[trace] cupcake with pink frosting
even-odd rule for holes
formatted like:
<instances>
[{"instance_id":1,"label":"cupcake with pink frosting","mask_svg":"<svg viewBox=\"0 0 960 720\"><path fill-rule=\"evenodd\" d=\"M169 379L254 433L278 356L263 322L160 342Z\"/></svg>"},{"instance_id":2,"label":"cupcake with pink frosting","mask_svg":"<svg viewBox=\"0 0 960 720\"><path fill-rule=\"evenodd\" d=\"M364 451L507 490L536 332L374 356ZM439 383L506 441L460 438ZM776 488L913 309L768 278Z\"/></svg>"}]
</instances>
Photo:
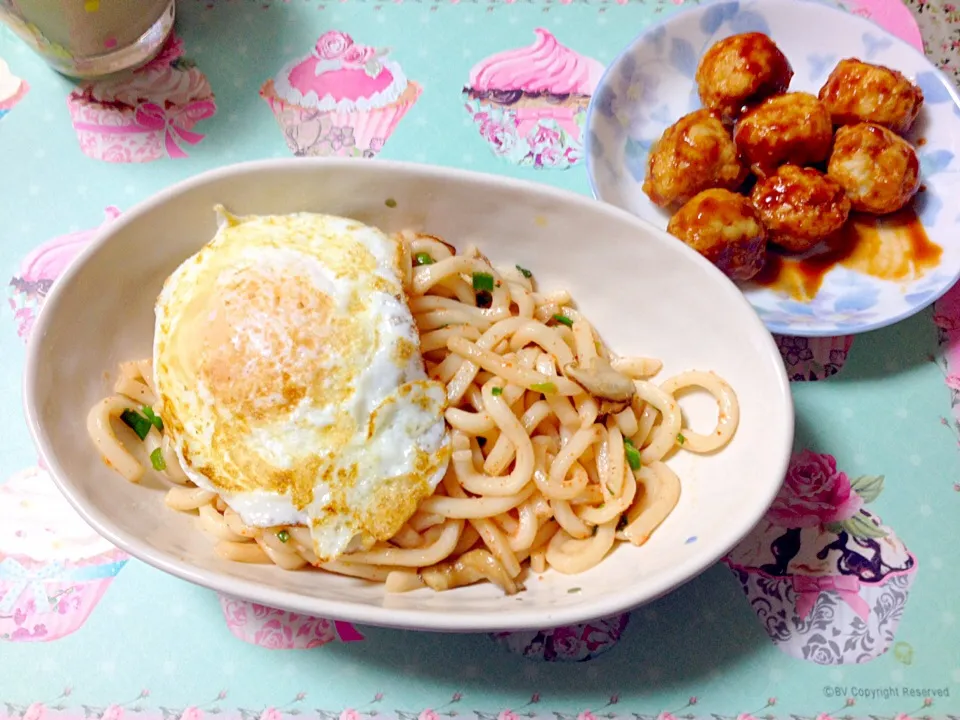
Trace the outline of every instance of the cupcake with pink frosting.
<instances>
[{"instance_id":1,"label":"cupcake with pink frosting","mask_svg":"<svg viewBox=\"0 0 960 720\"><path fill-rule=\"evenodd\" d=\"M790 656L821 664L866 663L887 651L893 642L917 569L917 562L900 538L864 505L878 497L884 484L881 476L862 476L852 479L838 469L832 456L805 451L793 458L785 483L764 520L724 560L740 583L753 610L775 645Z\"/></svg>"},{"instance_id":2,"label":"cupcake with pink frosting","mask_svg":"<svg viewBox=\"0 0 960 720\"><path fill-rule=\"evenodd\" d=\"M363 635L350 623L299 614L220 594L220 603L228 628L235 637L248 643L270 649L311 649L333 642L355 642L364 640Z\"/></svg>"},{"instance_id":3,"label":"cupcake with pink frosting","mask_svg":"<svg viewBox=\"0 0 960 720\"><path fill-rule=\"evenodd\" d=\"M27 92L29 88L28 84L20 78L12 74L6 62L0 57L0 118L6 115L24 96Z\"/></svg>"},{"instance_id":4,"label":"cupcake with pink frosting","mask_svg":"<svg viewBox=\"0 0 960 720\"><path fill-rule=\"evenodd\" d=\"M119 216L121 212L116 207L110 206L105 209L105 217L103 223L97 228L75 232L54 238L42 244L26 256L21 264L19 274L13 277L9 284L10 293L9 303L14 313L14 318L17 324L19 336L26 341L47 294L55 281L83 248L87 246L99 229Z\"/></svg>"},{"instance_id":5,"label":"cupcake with pink frosting","mask_svg":"<svg viewBox=\"0 0 960 720\"><path fill-rule=\"evenodd\" d=\"M494 54L475 65L471 71L468 84L463 90L464 106L477 124L480 134L496 155L522 166L565 169L577 164L583 158L583 129L588 105L605 67L597 61L581 55L564 46L547 30L538 27L535 31L537 39L531 46Z\"/></svg>"},{"instance_id":6,"label":"cupcake with pink frosting","mask_svg":"<svg viewBox=\"0 0 960 720\"><path fill-rule=\"evenodd\" d=\"M274 113L289 148L297 156L373 157L378 154L403 117L414 105L423 91L420 85L407 79L399 65L395 61L387 59L388 50L355 43L350 35L332 29L320 37L311 53L284 66L277 75L262 86L260 94Z\"/></svg>"},{"instance_id":7,"label":"cupcake with pink frosting","mask_svg":"<svg viewBox=\"0 0 960 720\"><path fill-rule=\"evenodd\" d=\"M56 640L74 632L81 627L100 600L115 576L127 562L128 556L103 539L81 519L58 490L45 470L35 466L19 473L0 485L0 640L33 642Z\"/></svg>"},{"instance_id":8,"label":"cupcake with pink frosting","mask_svg":"<svg viewBox=\"0 0 960 720\"><path fill-rule=\"evenodd\" d=\"M214 94L207 78L191 61L183 58L183 42L172 34L160 54L145 66L120 76L84 83L70 93L67 104L82 152L92 158L113 163L149 162L166 157L187 158L187 148L200 142L204 136L192 129L197 123L214 115L216 111Z\"/></svg>"}]
</instances>

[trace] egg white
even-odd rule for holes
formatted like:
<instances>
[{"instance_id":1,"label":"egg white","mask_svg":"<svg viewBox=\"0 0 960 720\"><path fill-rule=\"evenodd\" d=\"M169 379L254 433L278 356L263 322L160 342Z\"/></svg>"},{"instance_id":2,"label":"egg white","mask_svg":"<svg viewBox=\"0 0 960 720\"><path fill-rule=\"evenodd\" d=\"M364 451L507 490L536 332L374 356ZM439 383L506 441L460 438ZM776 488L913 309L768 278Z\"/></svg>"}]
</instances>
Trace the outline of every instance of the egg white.
<instances>
[{"instance_id":1,"label":"egg white","mask_svg":"<svg viewBox=\"0 0 960 720\"><path fill-rule=\"evenodd\" d=\"M446 399L443 385L426 378L417 332L402 286L400 240L350 219L301 213L285 216L224 217L217 235L198 253L184 262L167 280L155 306L154 369L162 416L186 475L200 487L218 493L249 527L310 526L315 552L321 563L391 537L435 488L447 468L450 450L443 414Z\"/></svg>"}]
</instances>

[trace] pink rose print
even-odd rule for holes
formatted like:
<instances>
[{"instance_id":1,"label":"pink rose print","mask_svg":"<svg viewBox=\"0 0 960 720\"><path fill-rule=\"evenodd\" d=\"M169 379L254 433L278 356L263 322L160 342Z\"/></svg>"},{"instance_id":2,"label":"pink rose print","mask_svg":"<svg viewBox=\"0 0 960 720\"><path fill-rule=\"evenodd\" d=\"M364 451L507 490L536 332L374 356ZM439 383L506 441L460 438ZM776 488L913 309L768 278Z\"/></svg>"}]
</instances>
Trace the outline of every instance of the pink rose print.
<instances>
[{"instance_id":1,"label":"pink rose print","mask_svg":"<svg viewBox=\"0 0 960 720\"><path fill-rule=\"evenodd\" d=\"M553 643L555 651L562 655L569 655L575 653L580 642L580 638L577 630L577 626L568 626L555 629L553 636ZM577 720L592 720L592 715L591 718L580 718Z\"/></svg>"},{"instance_id":2,"label":"pink rose print","mask_svg":"<svg viewBox=\"0 0 960 720\"><path fill-rule=\"evenodd\" d=\"M361 720L361 715L357 710L353 709L344 709L341 713L338 720Z\"/></svg>"},{"instance_id":3,"label":"pink rose print","mask_svg":"<svg viewBox=\"0 0 960 720\"><path fill-rule=\"evenodd\" d=\"M293 640L293 633L291 627L287 625L283 625L279 620L275 619L267 622L261 628L254 636L254 644L270 649L290 649L294 647Z\"/></svg>"},{"instance_id":4,"label":"pink rose print","mask_svg":"<svg viewBox=\"0 0 960 720\"><path fill-rule=\"evenodd\" d=\"M564 158L569 165L574 165L580 162L582 158L582 152L573 146L568 146L564 152Z\"/></svg>"},{"instance_id":5,"label":"pink rose print","mask_svg":"<svg viewBox=\"0 0 960 720\"><path fill-rule=\"evenodd\" d=\"M822 714L817 715L815 719L816 720L834 720L834 718L828 714L824 713L820 713Z\"/></svg>"},{"instance_id":6,"label":"pink rose print","mask_svg":"<svg viewBox=\"0 0 960 720\"><path fill-rule=\"evenodd\" d=\"M101 155L103 161L113 163L130 163L134 161L129 148L120 144L116 144L103 149Z\"/></svg>"},{"instance_id":7,"label":"pink rose print","mask_svg":"<svg viewBox=\"0 0 960 720\"><path fill-rule=\"evenodd\" d=\"M583 711L577 715L577 720L596 720L595 716L592 712L588 711Z\"/></svg>"},{"instance_id":8,"label":"pink rose print","mask_svg":"<svg viewBox=\"0 0 960 720\"><path fill-rule=\"evenodd\" d=\"M487 119L481 123L480 132L482 136L491 146L494 151L499 154L506 154L513 148L516 142L515 136L504 128L503 126L491 120Z\"/></svg>"},{"instance_id":9,"label":"pink rose print","mask_svg":"<svg viewBox=\"0 0 960 720\"><path fill-rule=\"evenodd\" d=\"M252 611L255 618L261 619L273 616L279 616L283 614L282 610L271 608L270 607L255 603L251 603L250 608Z\"/></svg>"},{"instance_id":10,"label":"pink rose print","mask_svg":"<svg viewBox=\"0 0 960 720\"><path fill-rule=\"evenodd\" d=\"M755 717L747 713L743 713L745 714L739 714L736 719L737 720L757 720Z\"/></svg>"},{"instance_id":11,"label":"pink rose print","mask_svg":"<svg viewBox=\"0 0 960 720\"><path fill-rule=\"evenodd\" d=\"M431 709L425 709L418 715L418 720L439 720L439 714L435 710Z\"/></svg>"},{"instance_id":12,"label":"pink rose print","mask_svg":"<svg viewBox=\"0 0 960 720\"><path fill-rule=\"evenodd\" d=\"M547 147L552 146L560 142L561 137L559 131L545 126L537 126L532 133L531 145L535 147Z\"/></svg>"},{"instance_id":13,"label":"pink rose print","mask_svg":"<svg viewBox=\"0 0 960 720\"><path fill-rule=\"evenodd\" d=\"M124 714L124 710L121 706L113 704L107 707L101 717L101 720L122 720Z\"/></svg>"},{"instance_id":14,"label":"pink rose print","mask_svg":"<svg viewBox=\"0 0 960 720\"><path fill-rule=\"evenodd\" d=\"M366 46L352 45L345 50L341 58L344 65L352 65L358 67L362 67L371 59L375 56L375 52L373 48Z\"/></svg>"},{"instance_id":15,"label":"pink rose print","mask_svg":"<svg viewBox=\"0 0 960 720\"><path fill-rule=\"evenodd\" d=\"M36 702L29 706L22 716L22 720L45 720L47 714L47 710L44 704Z\"/></svg>"},{"instance_id":16,"label":"pink rose print","mask_svg":"<svg viewBox=\"0 0 960 720\"><path fill-rule=\"evenodd\" d=\"M353 38L349 35L339 31L332 30L323 34L318 40L316 44L316 52L321 59L333 60L340 58L353 43Z\"/></svg>"},{"instance_id":17,"label":"pink rose print","mask_svg":"<svg viewBox=\"0 0 960 720\"><path fill-rule=\"evenodd\" d=\"M247 617L246 604L240 601L232 600L223 600L222 607L228 625L232 628L239 628L247 624Z\"/></svg>"},{"instance_id":18,"label":"pink rose print","mask_svg":"<svg viewBox=\"0 0 960 720\"><path fill-rule=\"evenodd\" d=\"M535 156L534 163L535 167L552 167L558 165L562 157L561 153L556 148L550 147L545 147Z\"/></svg>"},{"instance_id":19,"label":"pink rose print","mask_svg":"<svg viewBox=\"0 0 960 720\"><path fill-rule=\"evenodd\" d=\"M775 524L790 528L815 527L819 525L846 520L856 514L864 504L859 495L851 489L850 481L846 474L837 470L835 458L805 450L793 458L784 483L768 514L768 518Z\"/></svg>"},{"instance_id":20,"label":"pink rose print","mask_svg":"<svg viewBox=\"0 0 960 720\"><path fill-rule=\"evenodd\" d=\"M260 716L259 720L283 720L283 714L275 708L267 707Z\"/></svg>"},{"instance_id":21,"label":"pink rose print","mask_svg":"<svg viewBox=\"0 0 960 720\"><path fill-rule=\"evenodd\" d=\"M669 712L663 712L657 716L657 720L677 720L673 714Z\"/></svg>"},{"instance_id":22,"label":"pink rose print","mask_svg":"<svg viewBox=\"0 0 960 720\"><path fill-rule=\"evenodd\" d=\"M518 720L518 716L514 712L510 710L505 710L498 714L497 720Z\"/></svg>"},{"instance_id":23,"label":"pink rose print","mask_svg":"<svg viewBox=\"0 0 960 720\"><path fill-rule=\"evenodd\" d=\"M960 376L952 373L946 376L946 382L947 386L951 389L960 391Z\"/></svg>"},{"instance_id":24,"label":"pink rose print","mask_svg":"<svg viewBox=\"0 0 960 720\"><path fill-rule=\"evenodd\" d=\"M204 712L195 706L186 707L178 720L204 720Z\"/></svg>"}]
</instances>

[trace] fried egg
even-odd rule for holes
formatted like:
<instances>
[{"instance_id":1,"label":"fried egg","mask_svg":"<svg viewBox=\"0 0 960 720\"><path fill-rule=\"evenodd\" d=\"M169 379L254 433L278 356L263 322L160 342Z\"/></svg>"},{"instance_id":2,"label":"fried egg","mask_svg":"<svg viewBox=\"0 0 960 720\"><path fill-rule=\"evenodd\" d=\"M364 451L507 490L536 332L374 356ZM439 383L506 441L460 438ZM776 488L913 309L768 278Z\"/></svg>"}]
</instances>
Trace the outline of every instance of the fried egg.
<instances>
[{"instance_id":1,"label":"fried egg","mask_svg":"<svg viewBox=\"0 0 960 720\"><path fill-rule=\"evenodd\" d=\"M316 554L321 563L392 537L436 487L448 465L450 450L443 414L446 400L444 385L427 379L416 328L402 285L402 250L399 239L350 219L315 214L233 217L220 208L221 223L216 237L169 276L156 303L154 370L162 417L184 471L197 486L217 494L252 527L309 526Z\"/></svg>"}]
</instances>

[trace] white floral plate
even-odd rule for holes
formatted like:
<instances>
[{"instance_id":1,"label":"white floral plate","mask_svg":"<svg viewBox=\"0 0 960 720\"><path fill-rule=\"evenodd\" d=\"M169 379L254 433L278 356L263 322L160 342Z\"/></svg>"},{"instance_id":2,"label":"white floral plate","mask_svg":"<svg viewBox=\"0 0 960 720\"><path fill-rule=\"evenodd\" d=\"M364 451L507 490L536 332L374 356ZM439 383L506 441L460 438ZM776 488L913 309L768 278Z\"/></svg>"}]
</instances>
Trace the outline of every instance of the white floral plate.
<instances>
[{"instance_id":1,"label":"white floral plate","mask_svg":"<svg viewBox=\"0 0 960 720\"><path fill-rule=\"evenodd\" d=\"M673 121L700 106L694 76L699 58L714 42L732 34L753 31L766 32L786 54L795 72L790 89L817 93L838 60L850 56L898 69L921 86L926 102L909 140L923 139L920 155L924 191L913 202L929 239L944 249L938 265L910 282L887 282L840 267L830 270L811 302L800 302L774 290L746 282L742 291L772 332L797 336L851 335L890 325L927 307L949 289L960 276L960 204L960 99L949 81L914 48L866 20L814 0L747 0L710 3L672 17L639 36L608 68L595 93L587 117L586 162L594 195L664 228L670 216L650 202L641 190L649 147Z\"/></svg>"}]
</instances>

